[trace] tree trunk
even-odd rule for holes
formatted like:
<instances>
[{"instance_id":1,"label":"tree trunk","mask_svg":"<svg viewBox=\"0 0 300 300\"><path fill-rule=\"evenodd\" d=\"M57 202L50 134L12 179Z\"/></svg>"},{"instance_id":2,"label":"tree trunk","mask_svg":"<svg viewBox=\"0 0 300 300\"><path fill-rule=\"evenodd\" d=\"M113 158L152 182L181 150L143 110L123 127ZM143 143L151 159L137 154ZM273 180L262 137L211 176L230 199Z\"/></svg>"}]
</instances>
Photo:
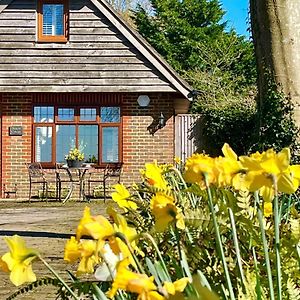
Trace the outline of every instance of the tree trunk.
<instances>
[{"instance_id":1,"label":"tree trunk","mask_svg":"<svg viewBox=\"0 0 300 300\"><path fill-rule=\"evenodd\" d=\"M265 93L266 82L265 73L265 69L271 70L275 76L275 80L285 95L290 97L295 107L295 119L299 127L300 123L300 4L299 0L250 0L251 25L256 54L258 70L258 91L259 102L262 103Z\"/></svg>"}]
</instances>

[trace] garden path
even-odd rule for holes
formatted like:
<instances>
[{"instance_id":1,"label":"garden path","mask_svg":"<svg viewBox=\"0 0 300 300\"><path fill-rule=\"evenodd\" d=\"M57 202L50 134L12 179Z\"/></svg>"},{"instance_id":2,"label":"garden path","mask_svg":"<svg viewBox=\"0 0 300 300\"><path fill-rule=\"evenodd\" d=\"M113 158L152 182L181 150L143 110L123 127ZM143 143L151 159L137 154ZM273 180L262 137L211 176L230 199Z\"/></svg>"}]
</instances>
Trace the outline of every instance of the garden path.
<instances>
[{"instance_id":1,"label":"garden path","mask_svg":"<svg viewBox=\"0 0 300 300\"><path fill-rule=\"evenodd\" d=\"M92 214L102 214L106 211L103 202L97 201L89 203L83 202L69 202L62 204L55 202L43 203L45 202L31 202L33 203L23 202L4 201L0 203L0 253L1 257L7 251L7 247L3 237L14 234L25 235L26 243L28 247L38 249L45 260L64 278L66 278L66 274L65 270L72 268L63 261L64 246L67 238L59 238L54 234L74 234L78 223L82 215L84 207L87 205L91 207ZM54 289L50 286L48 287L44 286L36 289L26 294L20 295L15 299L34 300L38 299L40 300L44 299L51 300L56 298ZM9 274L0 271L0 300L3 300L18 289L9 281ZM34 261L33 269L39 279L44 276L51 276L51 273L38 261Z\"/></svg>"}]
</instances>

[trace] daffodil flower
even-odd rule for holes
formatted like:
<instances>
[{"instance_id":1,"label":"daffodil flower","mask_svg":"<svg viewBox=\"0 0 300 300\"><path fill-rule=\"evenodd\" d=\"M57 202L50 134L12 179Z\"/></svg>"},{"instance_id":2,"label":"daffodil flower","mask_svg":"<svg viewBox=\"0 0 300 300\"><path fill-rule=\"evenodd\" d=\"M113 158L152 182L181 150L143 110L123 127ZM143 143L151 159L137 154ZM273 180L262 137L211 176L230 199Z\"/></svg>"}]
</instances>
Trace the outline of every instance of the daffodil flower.
<instances>
[{"instance_id":1,"label":"daffodil flower","mask_svg":"<svg viewBox=\"0 0 300 300\"><path fill-rule=\"evenodd\" d=\"M194 154L189 158L187 160L185 166L185 170L183 176L187 183L194 183L198 184L201 188L205 188L205 184L204 177L205 175L208 181L208 184L215 184L217 180L218 174L219 173L215 166L215 162L214 159L204 154Z\"/></svg>"},{"instance_id":2,"label":"daffodil flower","mask_svg":"<svg viewBox=\"0 0 300 300\"><path fill-rule=\"evenodd\" d=\"M90 273L93 273L95 265L99 263L100 259L98 253L97 242L93 240L89 240L77 241L75 237L71 237L71 238L66 244L65 249L64 258L67 262L72 263L79 259L80 261L77 271L78 275Z\"/></svg>"},{"instance_id":3,"label":"daffodil flower","mask_svg":"<svg viewBox=\"0 0 300 300\"><path fill-rule=\"evenodd\" d=\"M126 209L124 210L131 209L136 210L137 208L137 204L133 201L129 200L130 196L131 196L129 192L126 187L122 184L117 184L113 186L115 190L116 191L111 194L112 198L119 206L120 207Z\"/></svg>"},{"instance_id":4,"label":"daffodil flower","mask_svg":"<svg viewBox=\"0 0 300 300\"><path fill-rule=\"evenodd\" d=\"M157 292L157 288L154 282L154 277L149 277L145 274L141 274L133 272L128 268L129 264L130 264L128 259L125 259L118 263L117 268L117 273L111 288L107 295L111 298L115 295L118 289L138 294L137 299L158 300L162 300L165 298Z\"/></svg>"},{"instance_id":5,"label":"daffodil flower","mask_svg":"<svg viewBox=\"0 0 300 300\"><path fill-rule=\"evenodd\" d=\"M17 286L27 282L32 282L36 281L36 276L32 270L32 266L31 264L34 259L39 255L37 251L28 247L27 249L24 239L17 235L12 236L14 237L8 238L4 238L9 248L10 252L3 255L1 259L6 264L7 268L10 272L10 279L13 284Z\"/></svg>"},{"instance_id":6,"label":"daffodil flower","mask_svg":"<svg viewBox=\"0 0 300 300\"><path fill-rule=\"evenodd\" d=\"M155 187L163 190L167 190L168 188L167 183L162 174L162 169L155 163L149 164L151 163L144 164L146 169L144 173L144 177L145 177L148 184Z\"/></svg>"},{"instance_id":7,"label":"daffodil flower","mask_svg":"<svg viewBox=\"0 0 300 300\"><path fill-rule=\"evenodd\" d=\"M264 202L264 210L263 212L265 217L270 217L272 215L273 211L272 206L272 202Z\"/></svg>"},{"instance_id":8,"label":"daffodil flower","mask_svg":"<svg viewBox=\"0 0 300 300\"><path fill-rule=\"evenodd\" d=\"M177 228L184 229L185 227L183 216L181 209L177 207L174 203L174 199L173 197L160 192L153 196L150 202L150 208L155 218L155 226L156 230L160 231L164 231L167 227L169 223L175 220Z\"/></svg>"},{"instance_id":9,"label":"daffodil flower","mask_svg":"<svg viewBox=\"0 0 300 300\"><path fill-rule=\"evenodd\" d=\"M176 292L183 292L187 284L190 282L189 278L185 277L173 282L164 282L163 289L167 290L165 291L170 295L175 295Z\"/></svg>"}]
</instances>

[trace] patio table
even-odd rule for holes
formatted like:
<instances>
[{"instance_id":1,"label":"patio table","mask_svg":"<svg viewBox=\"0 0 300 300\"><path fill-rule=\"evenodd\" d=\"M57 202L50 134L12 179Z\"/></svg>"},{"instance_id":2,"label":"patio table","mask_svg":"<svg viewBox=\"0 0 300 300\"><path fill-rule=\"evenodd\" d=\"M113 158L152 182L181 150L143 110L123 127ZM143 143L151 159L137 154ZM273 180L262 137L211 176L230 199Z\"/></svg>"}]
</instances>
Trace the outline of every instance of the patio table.
<instances>
[{"instance_id":1,"label":"patio table","mask_svg":"<svg viewBox=\"0 0 300 300\"><path fill-rule=\"evenodd\" d=\"M59 168L62 169L66 171L69 177L69 189L68 193L62 202L65 203L71 197L74 190L74 184L78 184L79 186L79 199L83 199L85 198L84 191L84 178L87 171L91 171L95 168L90 165L83 166L77 167L70 167L66 164L63 165Z\"/></svg>"}]
</instances>

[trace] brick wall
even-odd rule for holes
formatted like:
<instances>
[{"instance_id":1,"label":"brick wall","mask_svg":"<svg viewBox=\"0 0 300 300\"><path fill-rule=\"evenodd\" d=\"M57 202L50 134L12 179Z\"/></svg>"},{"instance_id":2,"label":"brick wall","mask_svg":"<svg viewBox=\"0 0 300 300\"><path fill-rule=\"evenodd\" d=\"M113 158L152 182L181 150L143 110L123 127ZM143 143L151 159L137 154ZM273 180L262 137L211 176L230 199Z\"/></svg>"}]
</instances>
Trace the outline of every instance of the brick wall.
<instances>
[{"instance_id":1,"label":"brick wall","mask_svg":"<svg viewBox=\"0 0 300 300\"><path fill-rule=\"evenodd\" d=\"M151 162L155 159L160 163L169 163L173 161L174 155L174 125L173 100L170 94L156 94L148 94L151 100L148 108L140 108L137 102L138 94L129 94L124 96L123 103L123 151L124 173L122 179L123 183L131 183L140 179L140 171L144 166L145 162ZM155 131L159 115L162 112L166 120L166 127ZM150 132L154 129L153 133Z\"/></svg>"},{"instance_id":2,"label":"brick wall","mask_svg":"<svg viewBox=\"0 0 300 300\"><path fill-rule=\"evenodd\" d=\"M26 197L27 189L27 172L25 162L30 162L31 158L31 108L32 98L31 94L23 93L11 93L9 94L2 94L2 106L1 104L2 112L2 143L1 147L2 167L1 171L2 175L2 187L5 183L7 189L12 189L15 182L18 185L19 197ZM22 126L23 130L23 136L9 136L9 127L15 125Z\"/></svg>"},{"instance_id":3,"label":"brick wall","mask_svg":"<svg viewBox=\"0 0 300 300\"><path fill-rule=\"evenodd\" d=\"M140 179L140 175L139 170L144 167L145 162L151 162L155 159L160 163L167 163L172 162L174 155L174 119L173 112L174 108L172 95L164 93L153 93L149 95L151 100L148 108L140 108L137 102L138 94L128 94L124 95L122 108L123 124L123 155L124 169L122 177L122 182L129 184ZM28 93L2 93L2 143L1 147L2 151L2 187L4 183L8 188L12 188L14 183L18 183L18 197L27 198L28 192L28 177L25 163L31 161L31 141L32 135L31 131L32 95ZM23 136L9 136L9 127L15 125L19 125L23 127ZM165 127L161 129L157 129L157 124L160 113L163 113L167 122Z\"/></svg>"}]
</instances>

